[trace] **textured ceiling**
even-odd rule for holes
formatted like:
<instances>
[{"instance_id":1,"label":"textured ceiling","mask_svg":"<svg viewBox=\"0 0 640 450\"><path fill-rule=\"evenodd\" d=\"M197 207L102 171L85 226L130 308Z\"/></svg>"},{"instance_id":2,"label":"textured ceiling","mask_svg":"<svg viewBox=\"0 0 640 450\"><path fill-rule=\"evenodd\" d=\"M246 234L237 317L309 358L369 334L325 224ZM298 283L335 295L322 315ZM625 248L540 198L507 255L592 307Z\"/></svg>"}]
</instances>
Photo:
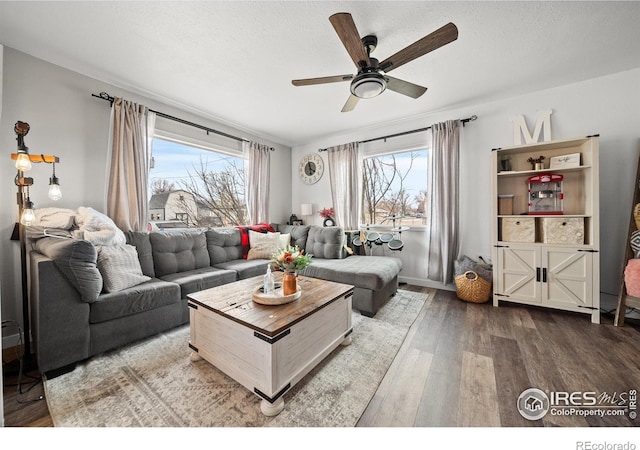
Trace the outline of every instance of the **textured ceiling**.
<instances>
[{"instance_id":1,"label":"textured ceiling","mask_svg":"<svg viewBox=\"0 0 640 450\"><path fill-rule=\"evenodd\" d=\"M303 144L321 136L372 126L448 108L498 99L640 67L640 2L571 2L453 2L365 1L345 2L295 1L103 2L0 2L0 43L34 56L109 83L154 98L287 145ZM372 55L381 60L451 21L459 28L459 39L392 72L393 76L428 87L428 92L416 100L389 91L374 99L360 101L354 112L339 112L349 95L349 82L294 88L292 79L355 73L355 67L327 18L335 12L350 12L361 35L376 34L380 43Z\"/></svg>"}]
</instances>

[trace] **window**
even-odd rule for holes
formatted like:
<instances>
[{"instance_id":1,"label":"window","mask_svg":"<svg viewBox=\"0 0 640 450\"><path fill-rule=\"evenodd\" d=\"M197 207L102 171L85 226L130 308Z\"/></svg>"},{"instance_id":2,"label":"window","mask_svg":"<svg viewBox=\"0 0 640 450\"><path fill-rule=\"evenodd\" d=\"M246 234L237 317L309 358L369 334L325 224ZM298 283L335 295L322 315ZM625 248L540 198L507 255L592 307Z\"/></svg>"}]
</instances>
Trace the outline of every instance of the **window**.
<instances>
[{"instance_id":1,"label":"window","mask_svg":"<svg viewBox=\"0 0 640 450\"><path fill-rule=\"evenodd\" d=\"M392 216L400 217L395 221L395 226L417 226L426 224L428 165L428 151L424 149L419 149L367 157L363 159L362 200L361 223L369 225L393 225Z\"/></svg>"},{"instance_id":2,"label":"window","mask_svg":"<svg viewBox=\"0 0 640 450\"><path fill-rule=\"evenodd\" d=\"M245 177L244 166L245 160L241 157L199 147L154 136L152 147L152 161L149 178L149 214L151 221L161 228L205 227L214 226L231 226L248 223L245 197Z\"/></svg>"}]
</instances>

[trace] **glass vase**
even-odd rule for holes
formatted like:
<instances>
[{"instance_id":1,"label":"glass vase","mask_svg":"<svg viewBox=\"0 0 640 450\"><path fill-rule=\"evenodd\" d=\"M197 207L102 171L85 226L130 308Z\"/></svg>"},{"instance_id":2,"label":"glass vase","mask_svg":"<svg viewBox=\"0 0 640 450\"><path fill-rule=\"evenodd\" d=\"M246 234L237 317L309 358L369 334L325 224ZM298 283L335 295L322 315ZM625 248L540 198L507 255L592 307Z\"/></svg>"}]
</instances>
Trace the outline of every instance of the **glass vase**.
<instances>
[{"instance_id":1,"label":"glass vase","mask_svg":"<svg viewBox=\"0 0 640 450\"><path fill-rule=\"evenodd\" d=\"M284 296L295 294L297 291L297 273L294 271L285 271L283 275L283 282L282 287Z\"/></svg>"}]
</instances>

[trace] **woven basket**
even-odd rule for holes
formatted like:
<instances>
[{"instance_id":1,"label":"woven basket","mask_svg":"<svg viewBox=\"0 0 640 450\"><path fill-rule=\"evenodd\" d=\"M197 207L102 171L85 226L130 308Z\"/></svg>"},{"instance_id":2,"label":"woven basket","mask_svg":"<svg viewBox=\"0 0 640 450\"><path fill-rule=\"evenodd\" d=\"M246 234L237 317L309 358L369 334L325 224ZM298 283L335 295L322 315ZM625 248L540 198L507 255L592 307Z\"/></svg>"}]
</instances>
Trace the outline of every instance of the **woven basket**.
<instances>
[{"instance_id":1,"label":"woven basket","mask_svg":"<svg viewBox=\"0 0 640 450\"><path fill-rule=\"evenodd\" d=\"M483 303L488 301L491 293L492 284L480 277L473 271L467 271L463 274L459 275L454 278L456 286L456 295L462 300L474 303Z\"/></svg>"}]
</instances>

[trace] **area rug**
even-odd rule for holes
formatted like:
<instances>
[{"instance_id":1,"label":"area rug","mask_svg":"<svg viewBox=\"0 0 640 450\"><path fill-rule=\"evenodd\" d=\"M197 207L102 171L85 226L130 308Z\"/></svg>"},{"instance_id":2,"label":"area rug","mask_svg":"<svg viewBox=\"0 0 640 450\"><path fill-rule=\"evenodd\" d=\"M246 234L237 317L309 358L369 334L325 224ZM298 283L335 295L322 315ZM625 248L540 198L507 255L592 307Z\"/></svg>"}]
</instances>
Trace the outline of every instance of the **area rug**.
<instances>
[{"instance_id":1,"label":"area rug","mask_svg":"<svg viewBox=\"0 0 640 450\"><path fill-rule=\"evenodd\" d=\"M353 329L351 346L340 346L286 394L284 411L274 417L266 417L260 411L260 398L204 360L192 363L189 358L189 326L184 326L125 347L92 358L80 364L71 372L44 382L46 399L55 427L354 427L377 389L422 307L433 298L433 295L400 290L372 319L353 312L352 321Z\"/></svg>"}]
</instances>

